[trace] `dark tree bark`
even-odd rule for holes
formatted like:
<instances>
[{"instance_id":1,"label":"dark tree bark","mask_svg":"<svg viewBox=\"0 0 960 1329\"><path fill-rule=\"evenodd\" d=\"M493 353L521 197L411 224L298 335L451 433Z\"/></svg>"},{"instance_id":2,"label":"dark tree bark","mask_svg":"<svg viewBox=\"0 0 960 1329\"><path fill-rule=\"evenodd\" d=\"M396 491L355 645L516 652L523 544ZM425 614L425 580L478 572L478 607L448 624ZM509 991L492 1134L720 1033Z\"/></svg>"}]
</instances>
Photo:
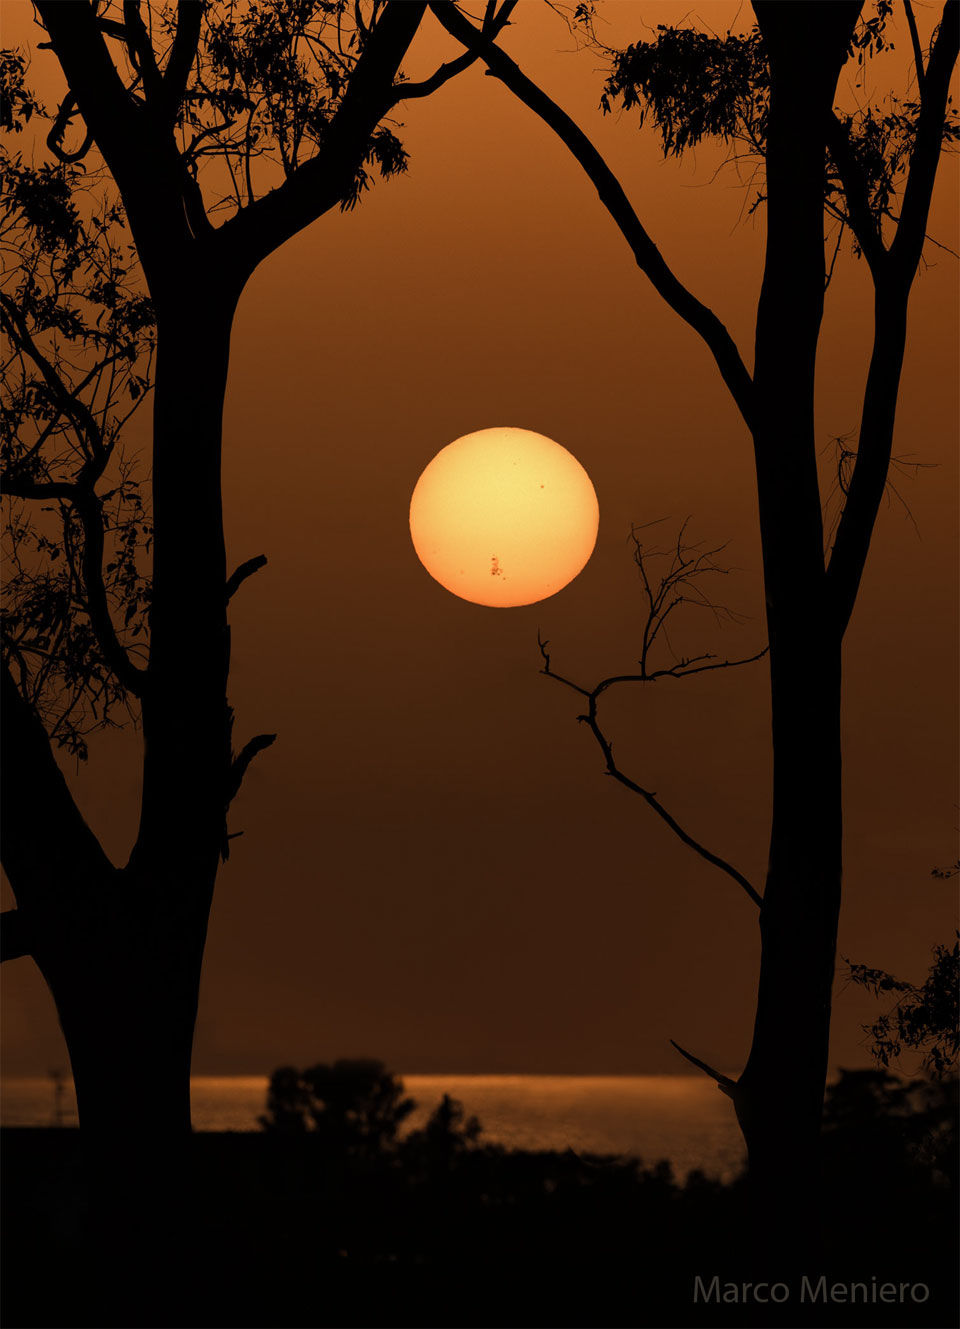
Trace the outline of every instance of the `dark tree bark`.
<instances>
[{"instance_id":1,"label":"dark tree bark","mask_svg":"<svg viewBox=\"0 0 960 1329\"><path fill-rule=\"evenodd\" d=\"M817 1148L829 1051L830 1017L842 869L841 704L842 641L857 595L888 473L906 334L908 297L921 254L943 132L949 85L960 42L960 4L947 0L927 64L914 34L921 111L895 236L887 248L846 130L833 111L835 89L862 7L862 0L755 0L754 7L769 61L770 97L766 150L767 242L751 378L723 324L679 283L648 236L618 182L583 132L492 40L443 0L431 0L431 10L446 28L559 136L590 179L642 270L669 306L703 338L749 430L754 443L772 689L773 809L768 870L760 914L761 967L754 1034L747 1065L736 1083L684 1052L732 1097L747 1145L759 1221L753 1253L799 1267L814 1251ZM842 180L849 222L875 283L874 345L864 397L856 463L831 556L825 564L814 420L815 369L825 287L823 231L826 149Z\"/></svg>"},{"instance_id":2,"label":"dark tree bark","mask_svg":"<svg viewBox=\"0 0 960 1329\"><path fill-rule=\"evenodd\" d=\"M366 38L348 85L316 155L217 228L209 220L174 138L176 115L199 47L202 0L179 0L176 37L161 75L136 3L125 7L123 28L143 77L139 101L125 88L104 39L104 23L89 0L38 0L37 8L69 84L71 109L79 111L119 190L156 312L157 352L153 423L153 570L148 668L127 671L141 703L144 744L142 801L138 834L125 868L111 864L74 804L43 727L5 668L3 673L4 863L17 898L7 954L32 954L54 995L74 1074L93 1205L90 1254L102 1323L173 1323L183 1310L162 1299L165 1285L175 1294L190 1218L185 1148L190 1129L190 1063L206 931L218 865L227 847L226 814L250 761L274 736L261 734L234 757L227 692L230 646L227 606L232 591L265 559L252 560L227 579L220 480L222 420L232 321L243 286L261 260L289 237L348 198L378 124L408 90L396 77L426 5L388 0ZM424 96L471 61L441 68L428 85L409 85L413 96ZM117 665L126 670L125 653L112 638Z\"/></svg>"},{"instance_id":3,"label":"dark tree bark","mask_svg":"<svg viewBox=\"0 0 960 1329\"><path fill-rule=\"evenodd\" d=\"M54 994L76 1081L81 1125L111 1180L105 1205L133 1196L145 1172L169 1197L176 1188L162 1178L190 1126L189 1072L204 942L218 864L226 850L226 811L252 756L273 739L262 735L233 757L227 690L230 644L226 602L240 580L226 575L220 480L222 419L232 318L244 284L263 256L347 197L380 120L407 92L396 76L425 10L424 3L387 3L372 27L319 153L219 228L208 220L175 141L174 124L201 38L202 0L179 0L177 33L161 75L136 5L125 6L123 28L144 77L139 102L125 88L106 43L97 7L85 1L38 0L37 8L69 84L71 109L78 111L119 188L158 319L152 467L154 555L148 668L131 672L141 700L144 741L143 788L138 834L126 867L111 865L72 800L41 723L27 706L8 671L4 670L4 862L19 903L11 930L10 955L32 954ZM441 85L456 69L444 69L417 96Z\"/></svg>"},{"instance_id":4,"label":"dark tree bark","mask_svg":"<svg viewBox=\"0 0 960 1329\"><path fill-rule=\"evenodd\" d=\"M823 205L824 145L815 128L831 113L838 78L861 6L860 0L823 6L758 0L754 7L768 53L771 91L767 145L767 237L764 274L756 322L753 431L763 563L772 700L773 810L768 871L760 916L761 970L753 1045L734 1097L749 1153L752 1175L768 1190L790 1195L797 1206L816 1174L816 1152L828 1059L831 996L841 880L840 635L826 614L822 516L816 465L814 390L817 348L824 301Z\"/></svg>"}]
</instances>

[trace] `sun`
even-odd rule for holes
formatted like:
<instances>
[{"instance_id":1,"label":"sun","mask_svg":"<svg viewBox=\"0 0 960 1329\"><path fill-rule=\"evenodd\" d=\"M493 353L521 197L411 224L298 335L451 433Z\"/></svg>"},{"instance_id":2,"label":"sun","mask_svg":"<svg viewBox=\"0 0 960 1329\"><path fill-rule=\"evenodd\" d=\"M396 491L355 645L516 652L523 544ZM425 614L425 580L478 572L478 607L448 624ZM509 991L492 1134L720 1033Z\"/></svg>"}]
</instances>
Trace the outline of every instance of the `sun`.
<instances>
[{"instance_id":1,"label":"sun","mask_svg":"<svg viewBox=\"0 0 960 1329\"><path fill-rule=\"evenodd\" d=\"M537 432L515 427L496 427L473 432L444 447L425 468L413 492L410 507L410 532L419 560L434 579L452 593L475 604L498 607L525 606L554 595L574 579L589 560L598 537L599 509L594 487L580 462L564 447Z\"/></svg>"}]
</instances>

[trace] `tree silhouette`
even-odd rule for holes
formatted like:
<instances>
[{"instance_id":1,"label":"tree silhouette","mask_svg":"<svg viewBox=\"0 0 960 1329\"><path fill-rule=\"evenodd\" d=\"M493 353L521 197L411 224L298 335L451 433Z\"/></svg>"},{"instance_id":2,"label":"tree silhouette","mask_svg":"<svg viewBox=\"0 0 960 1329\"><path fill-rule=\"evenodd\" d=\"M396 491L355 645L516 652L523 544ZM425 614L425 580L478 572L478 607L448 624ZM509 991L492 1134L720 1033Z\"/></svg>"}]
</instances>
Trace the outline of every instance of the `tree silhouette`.
<instances>
[{"instance_id":1,"label":"tree silhouette","mask_svg":"<svg viewBox=\"0 0 960 1329\"><path fill-rule=\"evenodd\" d=\"M959 932L952 947L942 944L935 945L927 978L919 986L896 978L883 970L847 961L846 973L849 980L873 993L875 997L897 994L894 1006L864 1028L871 1040L871 1051L879 1065L886 1069L909 1050L921 1054L921 1068L938 1081L956 1072L960 1050L960 936Z\"/></svg>"},{"instance_id":2,"label":"tree silhouette","mask_svg":"<svg viewBox=\"0 0 960 1329\"><path fill-rule=\"evenodd\" d=\"M400 1128L415 1106L413 1100L405 1098L402 1082L376 1060L341 1059L331 1065L319 1064L301 1071L287 1067L277 1069L271 1076L268 1092L267 1113L259 1119L261 1126L269 1132L294 1133L310 1132L322 1140L332 1156L363 1158L376 1155L394 1146Z\"/></svg>"},{"instance_id":3,"label":"tree silhouette","mask_svg":"<svg viewBox=\"0 0 960 1329\"><path fill-rule=\"evenodd\" d=\"M387 1070L381 1061L366 1059L342 1059L330 1064L321 1064L302 1070L284 1066L274 1071L269 1082L266 1113L257 1119L268 1134L287 1136L309 1135L319 1144L325 1158L343 1163L368 1163L398 1154L401 1129L418 1104L406 1096L402 1080ZM422 1128L408 1133L403 1143L406 1156L414 1155L440 1171L456 1155L476 1142L482 1130L475 1116L466 1118L461 1104L445 1093Z\"/></svg>"},{"instance_id":4,"label":"tree silhouette","mask_svg":"<svg viewBox=\"0 0 960 1329\"><path fill-rule=\"evenodd\" d=\"M407 159L389 116L402 100L428 96L475 59L468 53L415 84L400 69L427 5L378 0L257 0L238 8L222 0L38 1L35 9L70 89L46 135L53 163L34 169L12 158L4 217L6 249L24 244L0 303L13 351L4 368L10 395L3 487L14 510L7 531L14 558L3 665L4 864L19 906L4 920L5 956L32 955L51 988L68 1045L84 1131L144 1160L137 1138L183 1137L190 1129L189 1068L207 921L217 870L228 849L227 813L251 761L274 737L257 735L234 753L227 685L230 655L228 601L266 560L258 554L227 576L220 482L221 425L232 318L245 284L263 258L325 212L354 208L373 179L404 171ZM143 728L143 790L138 831L126 864L113 864L82 817L53 755L51 739L82 757L89 728L119 719L118 707L137 711ZM153 376L150 491L143 497L119 439L127 413L143 402ZM13 132L44 112L24 84L22 59L4 54L2 124ZM142 1057L150 1059L151 1088L137 1120L117 1119L115 1081L135 1078ZM161 1184L163 1150L154 1142L152 1176ZM107 193L91 206L90 183L102 179Z\"/></svg>"},{"instance_id":5,"label":"tree silhouette","mask_svg":"<svg viewBox=\"0 0 960 1329\"><path fill-rule=\"evenodd\" d=\"M704 340L753 440L760 523L772 700L773 808L768 871L760 910L761 968L752 1048L741 1076L731 1082L695 1058L732 1096L748 1148L752 1176L768 1211L787 1217L780 1236L787 1249L806 1225L789 1220L809 1195L823 1104L841 881L841 653L887 480L906 335L908 299L924 246L929 206L942 144L957 134L947 95L960 35L958 0L947 0L928 51L923 49L910 0L903 0L914 60L915 100L848 114L835 109L839 72L850 58L864 59L882 44L891 0L865 11L862 1L754 0L755 28L745 36L718 36L661 26L653 40L611 53L603 106L639 107L660 133L665 154L679 154L711 135L758 159L766 217L766 251L751 373L723 323L685 287L663 258L609 167L579 126L484 32L448 0L433 0L431 10L447 30L558 136L590 180L641 270L667 304ZM874 292L873 346L864 394L856 454L831 548L825 548L814 422L814 387L819 332L832 266L825 255L825 214L848 232L870 271ZM593 5L577 5L576 18L589 26Z\"/></svg>"}]
</instances>

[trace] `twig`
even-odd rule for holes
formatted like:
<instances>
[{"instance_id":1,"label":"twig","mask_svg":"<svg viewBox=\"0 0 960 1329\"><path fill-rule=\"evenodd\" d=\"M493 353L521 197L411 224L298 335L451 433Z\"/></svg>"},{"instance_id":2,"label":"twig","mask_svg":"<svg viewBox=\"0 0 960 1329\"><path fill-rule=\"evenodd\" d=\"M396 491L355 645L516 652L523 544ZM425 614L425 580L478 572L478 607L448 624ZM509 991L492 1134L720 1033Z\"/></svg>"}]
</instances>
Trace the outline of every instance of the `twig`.
<instances>
[{"instance_id":1,"label":"twig","mask_svg":"<svg viewBox=\"0 0 960 1329\"><path fill-rule=\"evenodd\" d=\"M634 558L643 586L648 607L639 672L606 677L591 689L553 671L547 642L538 631L538 645L544 663L541 672L586 698L589 708L576 719L588 726L603 754L607 773L644 800L684 844L736 882L759 908L763 899L746 877L729 862L703 845L682 827L651 790L644 787L620 770L614 758L612 744L599 724L597 703L604 692L616 685L624 683L651 683L663 678L677 678L756 662L768 653L768 646L749 657L736 660L715 660L708 654L680 658L671 666L654 670L647 669L648 653L671 610L682 603L706 605L718 613L731 613L698 593L691 583L696 577L727 571L711 561L723 546L706 551L684 543L685 521L680 530L669 568L657 587L652 584L644 558L644 550L636 532L644 527L633 527L631 534L635 547ZM647 558L661 554L666 551L647 551ZM686 595L676 593L682 586Z\"/></svg>"},{"instance_id":2,"label":"twig","mask_svg":"<svg viewBox=\"0 0 960 1329\"><path fill-rule=\"evenodd\" d=\"M228 603L244 581L267 564L267 557L263 555L258 555L240 564L227 580L225 590L225 598Z\"/></svg>"},{"instance_id":3,"label":"twig","mask_svg":"<svg viewBox=\"0 0 960 1329\"><path fill-rule=\"evenodd\" d=\"M735 1097L738 1087L736 1082L729 1077L717 1071L707 1063L687 1051L674 1040L670 1039L672 1046L686 1059L715 1081L720 1089L731 1098Z\"/></svg>"}]
</instances>

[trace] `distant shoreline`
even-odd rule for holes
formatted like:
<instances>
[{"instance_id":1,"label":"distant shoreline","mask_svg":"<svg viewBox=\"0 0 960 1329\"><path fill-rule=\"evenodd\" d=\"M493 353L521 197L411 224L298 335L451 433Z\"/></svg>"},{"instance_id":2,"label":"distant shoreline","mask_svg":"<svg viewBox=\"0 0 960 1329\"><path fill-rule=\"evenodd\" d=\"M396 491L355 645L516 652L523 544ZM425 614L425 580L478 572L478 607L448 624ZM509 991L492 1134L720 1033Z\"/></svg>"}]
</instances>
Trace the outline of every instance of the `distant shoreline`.
<instances>
[{"instance_id":1,"label":"distant shoreline","mask_svg":"<svg viewBox=\"0 0 960 1329\"><path fill-rule=\"evenodd\" d=\"M405 1092L418 1105L404 1129L418 1129L445 1094L462 1103L466 1114L479 1118L483 1141L522 1151L546 1150L642 1159L646 1165L667 1158L680 1179L694 1170L729 1179L740 1171L744 1156L742 1140L729 1102L706 1077L690 1074L618 1076L472 1075L402 1074ZM192 1082L192 1111L195 1133L258 1133L258 1118L266 1109L268 1076L194 1076ZM51 1077L5 1077L0 1096L0 1124L6 1127L70 1126L77 1122L72 1082L65 1080L58 1106ZM149 1091L149 1083L129 1088L126 1109L135 1111L138 1098Z\"/></svg>"}]
</instances>

